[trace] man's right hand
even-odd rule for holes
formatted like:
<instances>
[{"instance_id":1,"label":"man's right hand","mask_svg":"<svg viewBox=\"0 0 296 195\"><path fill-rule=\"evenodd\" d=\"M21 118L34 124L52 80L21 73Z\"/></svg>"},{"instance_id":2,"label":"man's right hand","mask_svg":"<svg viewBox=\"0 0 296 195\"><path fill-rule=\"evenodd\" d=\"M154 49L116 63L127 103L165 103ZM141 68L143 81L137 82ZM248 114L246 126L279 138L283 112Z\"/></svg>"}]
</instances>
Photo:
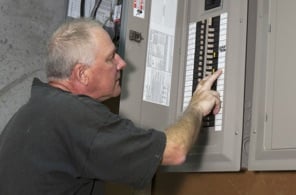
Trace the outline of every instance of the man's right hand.
<instances>
[{"instance_id":1,"label":"man's right hand","mask_svg":"<svg viewBox=\"0 0 296 195\"><path fill-rule=\"evenodd\" d=\"M193 95L189 105L189 108L202 113L203 117L209 114L213 111L213 114L217 114L219 112L221 105L220 95L217 91L211 90L211 88L213 84L222 73L222 72L221 68L214 73L210 76L208 76L201 80L198 85Z\"/></svg>"}]
</instances>

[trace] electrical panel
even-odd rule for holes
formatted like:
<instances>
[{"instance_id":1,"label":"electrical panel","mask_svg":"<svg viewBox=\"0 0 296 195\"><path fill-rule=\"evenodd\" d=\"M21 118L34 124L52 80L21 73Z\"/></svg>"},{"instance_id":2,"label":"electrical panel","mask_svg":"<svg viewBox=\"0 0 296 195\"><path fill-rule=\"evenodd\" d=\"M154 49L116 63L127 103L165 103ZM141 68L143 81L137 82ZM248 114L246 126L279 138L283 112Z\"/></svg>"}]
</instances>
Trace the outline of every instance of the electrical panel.
<instances>
[{"instance_id":1,"label":"electrical panel","mask_svg":"<svg viewBox=\"0 0 296 195\"><path fill-rule=\"evenodd\" d=\"M219 69L223 69L223 73L212 88L220 92L222 103L221 113L204 117L203 124L198 140L188 155L185 163L180 166L168 166L163 168L168 171L239 171L241 166L241 151L243 120L245 65L247 12L247 2L241 0L235 1L227 0L219 1L213 0L197 1L193 0L185 1L161 1L157 0L147 1L128 0L127 5L128 13L126 27L127 34L125 44L125 53L124 57L128 64L122 75L122 90L120 106L120 114L132 120L138 125L144 128L153 128L162 131L179 118L188 104L194 90L201 79Z\"/></svg>"},{"instance_id":2,"label":"electrical panel","mask_svg":"<svg viewBox=\"0 0 296 195\"><path fill-rule=\"evenodd\" d=\"M250 147L248 167L249 170L295 170L296 166L296 160L295 156L296 150L296 142L295 123L296 118L295 111L296 88L294 84L296 67L294 55L296 40L293 38L296 32L296 26L291 24L295 23L294 19L296 15L294 9L296 2L292 0L288 0L284 2L268 0L250 2L257 8L257 21L251 28L256 29L256 41L253 48L254 54L254 90L252 112L252 120L250 136Z\"/></svg>"}]
</instances>

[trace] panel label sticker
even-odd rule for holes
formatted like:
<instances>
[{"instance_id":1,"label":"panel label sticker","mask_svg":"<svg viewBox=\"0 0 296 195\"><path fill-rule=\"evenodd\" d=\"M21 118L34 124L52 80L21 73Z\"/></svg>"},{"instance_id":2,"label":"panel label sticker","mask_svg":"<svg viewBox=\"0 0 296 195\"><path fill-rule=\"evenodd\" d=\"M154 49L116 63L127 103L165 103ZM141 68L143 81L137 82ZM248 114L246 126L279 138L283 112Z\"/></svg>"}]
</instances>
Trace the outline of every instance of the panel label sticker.
<instances>
[{"instance_id":1,"label":"panel label sticker","mask_svg":"<svg viewBox=\"0 0 296 195\"><path fill-rule=\"evenodd\" d=\"M145 0L134 0L133 5L133 16L141 18L144 18L145 16Z\"/></svg>"}]
</instances>

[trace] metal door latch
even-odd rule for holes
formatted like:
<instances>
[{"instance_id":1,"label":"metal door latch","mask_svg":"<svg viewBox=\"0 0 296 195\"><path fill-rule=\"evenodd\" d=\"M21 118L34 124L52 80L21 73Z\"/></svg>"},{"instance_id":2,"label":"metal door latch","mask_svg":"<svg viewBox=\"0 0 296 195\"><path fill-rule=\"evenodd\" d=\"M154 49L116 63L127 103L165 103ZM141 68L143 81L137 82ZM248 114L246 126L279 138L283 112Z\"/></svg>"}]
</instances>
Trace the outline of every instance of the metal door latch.
<instances>
[{"instance_id":1,"label":"metal door latch","mask_svg":"<svg viewBox=\"0 0 296 195\"><path fill-rule=\"evenodd\" d=\"M129 40L133 41L140 42L143 40L142 34L139 32L132 30L130 30L129 33Z\"/></svg>"}]
</instances>

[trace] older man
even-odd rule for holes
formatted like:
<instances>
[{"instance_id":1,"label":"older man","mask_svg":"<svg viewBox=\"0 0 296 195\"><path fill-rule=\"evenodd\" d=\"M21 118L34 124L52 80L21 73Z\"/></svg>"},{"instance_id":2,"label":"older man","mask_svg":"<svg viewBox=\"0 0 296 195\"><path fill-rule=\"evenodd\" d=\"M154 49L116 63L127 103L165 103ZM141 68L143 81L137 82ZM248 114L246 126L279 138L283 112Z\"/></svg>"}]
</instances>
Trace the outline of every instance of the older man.
<instances>
[{"instance_id":1,"label":"older man","mask_svg":"<svg viewBox=\"0 0 296 195\"><path fill-rule=\"evenodd\" d=\"M195 141L200 128L202 117L211 112L217 113L220 108L219 94L210 88L221 73L220 70L211 76L202 80L196 90L188 107L181 118L174 124L163 131L158 131L153 129L145 130L137 127L129 120L121 117L110 112L100 101L120 95L120 72L126 65L125 61L119 56L109 36L97 22L85 19L77 19L60 26L49 41L48 52L47 73L48 83L44 83L35 77L32 85L31 96L28 102L14 115L5 128L0 138L0 194L11 195L30 195L61 194L65 195L80 194L92 194L94 188L102 185L104 181L111 181L124 183L141 188L150 182L159 165L175 165L183 163L189 150Z\"/></svg>"}]
</instances>

